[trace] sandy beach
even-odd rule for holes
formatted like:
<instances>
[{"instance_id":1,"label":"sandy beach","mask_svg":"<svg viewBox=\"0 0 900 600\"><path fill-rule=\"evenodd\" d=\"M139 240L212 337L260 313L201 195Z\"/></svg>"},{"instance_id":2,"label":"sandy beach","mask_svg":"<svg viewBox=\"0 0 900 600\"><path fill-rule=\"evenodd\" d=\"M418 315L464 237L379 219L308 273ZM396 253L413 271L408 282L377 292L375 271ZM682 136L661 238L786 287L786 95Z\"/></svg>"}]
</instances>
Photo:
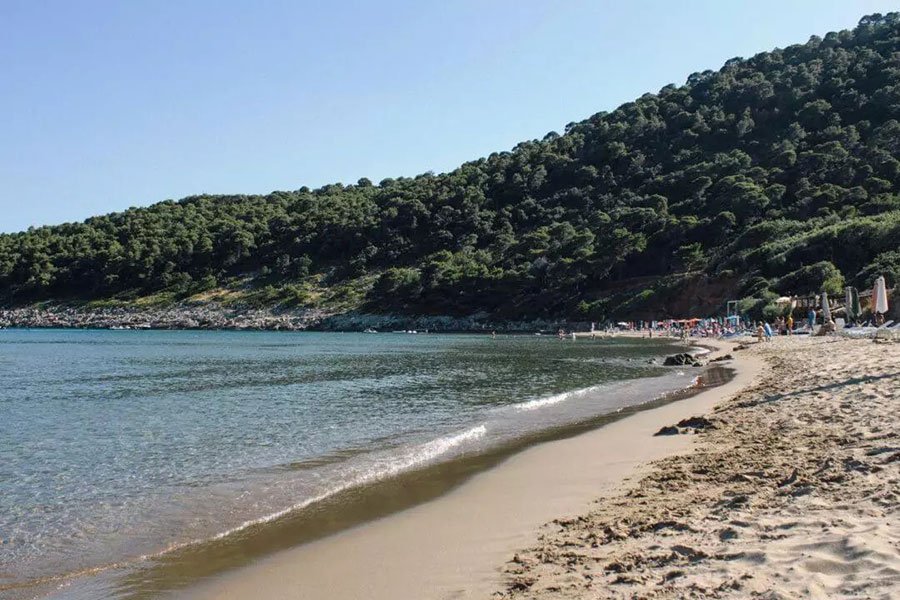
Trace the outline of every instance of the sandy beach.
<instances>
[{"instance_id":1,"label":"sandy beach","mask_svg":"<svg viewBox=\"0 0 900 600\"><path fill-rule=\"evenodd\" d=\"M700 434L694 451L655 462L650 472L620 493L603 497L591 510L575 518L557 520L544 527L537 543L515 555L507 565L504 598L683 598L694 597L835 598L900 598L900 353L900 345L830 338L780 338L736 353L742 360L761 359L766 365L751 387L717 405L708 416L713 426Z\"/></svg>"}]
</instances>

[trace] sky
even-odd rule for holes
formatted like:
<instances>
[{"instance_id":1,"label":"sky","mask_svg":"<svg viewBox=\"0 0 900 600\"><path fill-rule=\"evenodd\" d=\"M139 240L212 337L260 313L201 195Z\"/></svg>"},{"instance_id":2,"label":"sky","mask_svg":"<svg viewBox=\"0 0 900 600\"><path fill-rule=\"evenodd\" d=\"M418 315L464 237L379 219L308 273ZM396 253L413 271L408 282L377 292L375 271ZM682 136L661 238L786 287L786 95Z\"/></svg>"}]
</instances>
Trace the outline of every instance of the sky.
<instances>
[{"instance_id":1,"label":"sky","mask_svg":"<svg viewBox=\"0 0 900 600\"><path fill-rule=\"evenodd\" d=\"M900 3L871 0L707 0L619 2L600 0L385 0L373 1L181 0L177 2L143 0L0 0L0 233L59 223L201 193L264 193L343 182L449 171L462 163L534 139L671 83L682 84L690 73L720 67L726 60L806 41L811 36L853 27L862 15L900 9Z\"/></svg>"}]
</instances>

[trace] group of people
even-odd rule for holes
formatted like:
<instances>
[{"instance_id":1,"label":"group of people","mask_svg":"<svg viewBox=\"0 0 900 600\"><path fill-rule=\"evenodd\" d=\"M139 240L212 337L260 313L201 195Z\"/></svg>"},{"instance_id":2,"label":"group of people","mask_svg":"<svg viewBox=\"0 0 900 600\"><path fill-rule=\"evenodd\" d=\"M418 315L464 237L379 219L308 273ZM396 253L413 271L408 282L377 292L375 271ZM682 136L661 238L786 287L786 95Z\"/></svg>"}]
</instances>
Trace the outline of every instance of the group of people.
<instances>
[{"instance_id":1,"label":"group of people","mask_svg":"<svg viewBox=\"0 0 900 600\"><path fill-rule=\"evenodd\" d=\"M756 335L759 341L769 341L774 333L791 336L795 333L793 313L786 316L777 317L771 325L767 322L759 321L756 325ZM832 315L823 313L821 317L822 326L818 333L825 334L837 332L837 324ZM819 316L814 308L810 308L807 313L806 321L806 328L802 332L811 334L816 331L815 327ZM884 324L884 316L877 312L873 318L873 323L876 327Z\"/></svg>"},{"instance_id":2,"label":"group of people","mask_svg":"<svg viewBox=\"0 0 900 600\"><path fill-rule=\"evenodd\" d=\"M770 341L774 334L792 336L795 332L795 322L792 312L785 316L780 316L773 321L772 324L762 321L757 322L756 331L756 335L759 341ZM814 331L817 318L817 312L811 307L807 314L807 325L809 333ZM824 319L823 328L823 332L832 332L836 330L836 326L832 317Z\"/></svg>"},{"instance_id":3,"label":"group of people","mask_svg":"<svg viewBox=\"0 0 900 600\"><path fill-rule=\"evenodd\" d=\"M609 332L622 331L630 331L646 333L649 338L656 335L681 338L694 337L718 337L730 334L738 333L740 329L738 321L719 317L717 318L695 319L673 319L646 321L621 322L614 326L609 324L604 330Z\"/></svg>"},{"instance_id":4,"label":"group of people","mask_svg":"<svg viewBox=\"0 0 900 600\"><path fill-rule=\"evenodd\" d=\"M813 334L817 332L816 325L821 322L818 334L836 333L838 326L831 313L823 310L818 312L812 307L807 310L805 324L801 318L799 325L791 312L770 321L755 321L735 316L699 319L676 319L622 322L607 325L605 331L628 331L643 332L650 337L657 335L680 338L695 337L725 337L742 334L749 331L754 332L760 341L768 341L775 335ZM880 313L876 313L868 324L879 326L884 323L884 316ZM557 333L561 339L567 337L564 330Z\"/></svg>"},{"instance_id":5,"label":"group of people","mask_svg":"<svg viewBox=\"0 0 900 600\"><path fill-rule=\"evenodd\" d=\"M773 331L778 333L780 335L792 335L794 330L794 320L792 314L788 314L787 317L781 316L776 319L771 326L767 323L758 323L757 332L759 336L759 326L762 326L767 338L772 336Z\"/></svg>"}]
</instances>

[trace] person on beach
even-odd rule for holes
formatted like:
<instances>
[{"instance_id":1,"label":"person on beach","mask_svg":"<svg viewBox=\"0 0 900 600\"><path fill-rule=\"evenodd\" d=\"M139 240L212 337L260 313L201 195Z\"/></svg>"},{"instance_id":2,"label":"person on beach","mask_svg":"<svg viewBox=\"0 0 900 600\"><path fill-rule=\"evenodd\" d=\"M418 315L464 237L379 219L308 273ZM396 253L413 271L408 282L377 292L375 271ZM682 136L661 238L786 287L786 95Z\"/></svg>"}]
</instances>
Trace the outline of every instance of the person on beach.
<instances>
[{"instance_id":1,"label":"person on beach","mask_svg":"<svg viewBox=\"0 0 900 600\"><path fill-rule=\"evenodd\" d=\"M786 332L788 336L792 335L792 333L794 322L793 318L792 313L788 315L786 322Z\"/></svg>"},{"instance_id":2,"label":"person on beach","mask_svg":"<svg viewBox=\"0 0 900 600\"><path fill-rule=\"evenodd\" d=\"M758 322L756 331L757 339L759 343L762 343L765 335L765 330L763 326L762 322Z\"/></svg>"},{"instance_id":3,"label":"person on beach","mask_svg":"<svg viewBox=\"0 0 900 600\"><path fill-rule=\"evenodd\" d=\"M773 335L773 331L772 328L768 322L764 322L763 328L764 328L765 339L767 342L771 341Z\"/></svg>"},{"instance_id":4,"label":"person on beach","mask_svg":"<svg viewBox=\"0 0 900 600\"><path fill-rule=\"evenodd\" d=\"M812 333L815 325L816 315L814 308L810 308L807 316L810 333Z\"/></svg>"}]
</instances>

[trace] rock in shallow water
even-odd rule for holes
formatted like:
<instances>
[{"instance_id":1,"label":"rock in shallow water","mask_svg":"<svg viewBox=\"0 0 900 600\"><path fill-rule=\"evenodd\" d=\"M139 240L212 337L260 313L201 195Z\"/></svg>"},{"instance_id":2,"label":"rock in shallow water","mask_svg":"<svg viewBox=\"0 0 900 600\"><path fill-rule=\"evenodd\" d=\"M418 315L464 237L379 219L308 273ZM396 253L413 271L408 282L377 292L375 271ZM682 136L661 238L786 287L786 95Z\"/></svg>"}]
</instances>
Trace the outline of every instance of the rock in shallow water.
<instances>
[{"instance_id":1,"label":"rock in shallow water","mask_svg":"<svg viewBox=\"0 0 900 600\"><path fill-rule=\"evenodd\" d=\"M663 364L666 366L702 366L702 363L695 357L691 354L687 353L681 353L666 357Z\"/></svg>"}]
</instances>

